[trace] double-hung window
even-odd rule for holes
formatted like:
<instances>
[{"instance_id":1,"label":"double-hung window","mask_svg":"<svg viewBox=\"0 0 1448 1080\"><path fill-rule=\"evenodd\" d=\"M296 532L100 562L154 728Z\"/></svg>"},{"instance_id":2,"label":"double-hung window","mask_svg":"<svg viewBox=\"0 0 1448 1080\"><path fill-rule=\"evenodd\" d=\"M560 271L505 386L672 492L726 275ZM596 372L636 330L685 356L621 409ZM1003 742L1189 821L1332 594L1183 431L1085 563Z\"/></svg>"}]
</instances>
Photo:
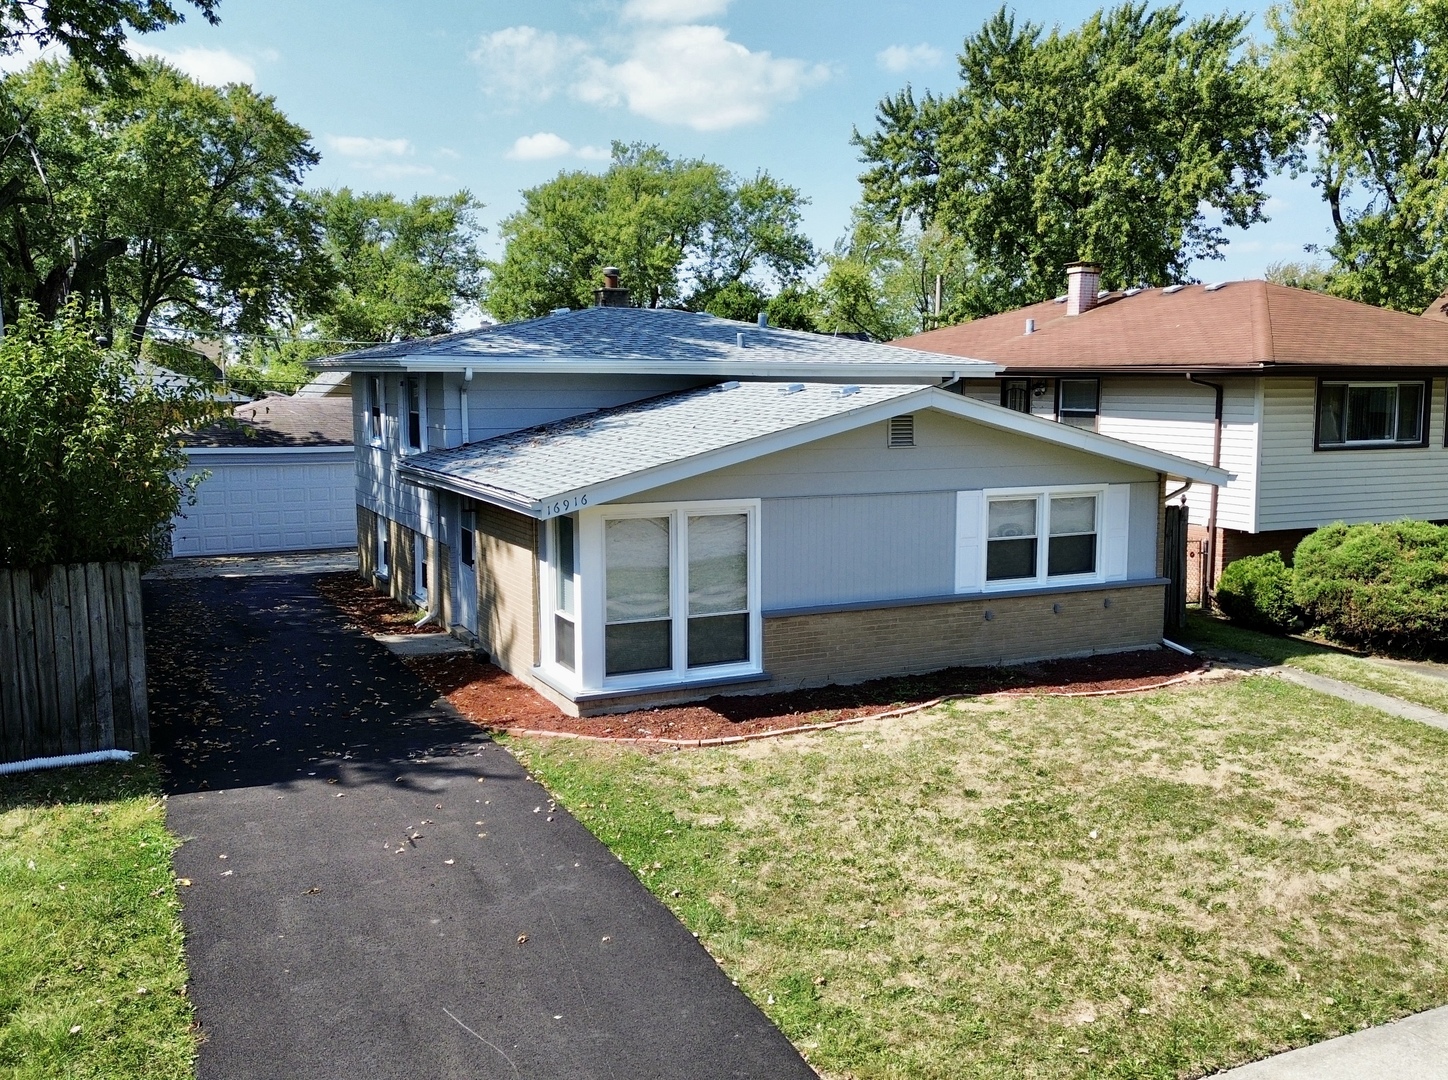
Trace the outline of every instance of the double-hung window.
<instances>
[{"instance_id":1,"label":"double-hung window","mask_svg":"<svg viewBox=\"0 0 1448 1080\"><path fill-rule=\"evenodd\" d=\"M378 515L376 519L375 539L376 555L376 573L379 578L387 578L390 574L390 530L388 520Z\"/></svg>"},{"instance_id":2,"label":"double-hung window","mask_svg":"<svg viewBox=\"0 0 1448 1080\"><path fill-rule=\"evenodd\" d=\"M1403 381L1347 381L1323 380L1319 383L1317 401L1316 447L1322 449L1382 448L1426 445L1426 426L1427 383L1423 380Z\"/></svg>"},{"instance_id":3,"label":"double-hung window","mask_svg":"<svg viewBox=\"0 0 1448 1080\"><path fill-rule=\"evenodd\" d=\"M422 376L408 376L404 381L404 396L406 431L406 446L409 451L420 452L426 449L425 436L426 432L425 391Z\"/></svg>"},{"instance_id":4,"label":"double-hung window","mask_svg":"<svg viewBox=\"0 0 1448 1080\"><path fill-rule=\"evenodd\" d=\"M1123 580L1128 578L1132 484L962 491L957 493L956 549L956 593L1047 588Z\"/></svg>"},{"instance_id":5,"label":"double-hung window","mask_svg":"<svg viewBox=\"0 0 1448 1080\"><path fill-rule=\"evenodd\" d=\"M381 446L384 442L383 419L384 415L383 382L381 374L367 375L366 403L367 409L366 423L367 429L366 433L368 442L374 446Z\"/></svg>"},{"instance_id":6,"label":"double-hung window","mask_svg":"<svg viewBox=\"0 0 1448 1080\"><path fill-rule=\"evenodd\" d=\"M427 537L419 532L413 532L413 594L415 599L425 604L428 598L429 586L428 546Z\"/></svg>"},{"instance_id":7,"label":"double-hung window","mask_svg":"<svg viewBox=\"0 0 1448 1080\"><path fill-rule=\"evenodd\" d=\"M1094 431L1099 408L1100 380L1094 379L1059 379L1057 385L1057 417L1061 423Z\"/></svg>"},{"instance_id":8,"label":"double-hung window","mask_svg":"<svg viewBox=\"0 0 1448 1080\"><path fill-rule=\"evenodd\" d=\"M555 519L551 524L550 579L548 583L553 614L552 629L553 660L560 667L571 673L577 671L578 631L578 540L577 519L571 515Z\"/></svg>"}]
</instances>

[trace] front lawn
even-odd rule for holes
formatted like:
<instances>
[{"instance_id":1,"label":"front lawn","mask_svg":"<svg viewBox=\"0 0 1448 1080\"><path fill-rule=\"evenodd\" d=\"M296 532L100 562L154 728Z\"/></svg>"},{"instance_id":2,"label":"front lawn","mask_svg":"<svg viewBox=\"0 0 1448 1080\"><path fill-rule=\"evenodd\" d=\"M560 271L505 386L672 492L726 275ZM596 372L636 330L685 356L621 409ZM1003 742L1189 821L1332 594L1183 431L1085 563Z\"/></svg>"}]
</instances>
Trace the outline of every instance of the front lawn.
<instances>
[{"instance_id":1,"label":"front lawn","mask_svg":"<svg viewBox=\"0 0 1448 1080\"><path fill-rule=\"evenodd\" d=\"M1448 681L1420 675L1395 665L1295 637L1282 637L1239 627L1224 619L1194 612L1189 615L1188 627L1182 638L1183 642L1198 648L1225 650L1257 656L1270 662L1294 667L1423 705L1448 714Z\"/></svg>"},{"instance_id":2,"label":"front lawn","mask_svg":"<svg viewBox=\"0 0 1448 1080\"><path fill-rule=\"evenodd\" d=\"M1448 1002L1448 782L1441 769L1448 733L1351 706L1282 681L1258 676L1124 698L976 700L851 728L715 749L657 753L565 740L513 740L514 752L692 928L721 964L828 1078L1190 1077Z\"/></svg>"},{"instance_id":3,"label":"front lawn","mask_svg":"<svg viewBox=\"0 0 1448 1080\"><path fill-rule=\"evenodd\" d=\"M118 1080L181 1080L194 1076L195 1047L171 857L177 841L165 830L159 784L152 764L132 762L0 778L0 1074L20 1080L61 1077Z\"/></svg>"}]
</instances>

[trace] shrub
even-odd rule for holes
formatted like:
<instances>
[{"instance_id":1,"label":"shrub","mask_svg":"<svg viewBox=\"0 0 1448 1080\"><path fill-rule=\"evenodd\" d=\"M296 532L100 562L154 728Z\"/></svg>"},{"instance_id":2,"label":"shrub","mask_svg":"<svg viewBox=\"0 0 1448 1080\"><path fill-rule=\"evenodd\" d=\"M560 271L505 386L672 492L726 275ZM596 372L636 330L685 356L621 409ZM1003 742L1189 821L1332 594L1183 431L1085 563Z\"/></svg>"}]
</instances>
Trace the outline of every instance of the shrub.
<instances>
[{"instance_id":1,"label":"shrub","mask_svg":"<svg viewBox=\"0 0 1448 1080\"><path fill-rule=\"evenodd\" d=\"M1274 551L1262 555L1246 557L1230 563L1223 571L1215 593L1216 602L1232 621L1251 627L1277 632L1287 632L1300 627L1299 613L1293 598L1293 570L1285 565L1280 554Z\"/></svg>"},{"instance_id":2,"label":"shrub","mask_svg":"<svg viewBox=\"0 0 1448 1080\"><path fill-rule=\"evenodd\" d=\"M84 322L68 313L52 325L25 311L0 341L0 566L24 568L71 562L150 559L158 553L184 492L171 477L187 463L175 433L215 412L209 398L200 389L158 386L151 380L137 379L128 356L98 348Z\"/></svg>"},{"instance_id":3,"label":"shrub","mask_svg":"<svg viewBox=\"0 0 1448 1080\"><path fill-rule=\"evenodd\" d=\"M1304 538L1295 553L1294 598L1311 623L1339 641L1377 650L1412 655L1437 654L1448 648L1448 528L1407 520L1383 524L1329 525Z\"/></svg>"}]
</instances>

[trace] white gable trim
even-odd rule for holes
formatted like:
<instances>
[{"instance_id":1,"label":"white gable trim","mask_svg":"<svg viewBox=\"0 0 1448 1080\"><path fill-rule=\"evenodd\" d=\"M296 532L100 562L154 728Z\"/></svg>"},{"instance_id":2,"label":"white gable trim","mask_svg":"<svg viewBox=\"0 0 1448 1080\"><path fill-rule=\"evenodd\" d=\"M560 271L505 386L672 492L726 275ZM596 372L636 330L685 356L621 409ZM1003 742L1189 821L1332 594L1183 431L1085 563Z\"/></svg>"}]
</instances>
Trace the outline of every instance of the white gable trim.
<instances>
[{"instance_id":1,"label":"white gable trim","mask_svg":"<svg viewBox=\"0 0 1448 1080\"><path fill-rule=\"evenodd\" d=\"M1030 437L1171 477L1224 485L1233 474L1190 460L968 398L932 386L791 428L583 487L563 491L537 500L519 492L502 490L403 462L399 470L404 479L477 498L541 519L599 505L857 429L905 413L932 409L1000 430Z\"/></svg>"}]
</instances>

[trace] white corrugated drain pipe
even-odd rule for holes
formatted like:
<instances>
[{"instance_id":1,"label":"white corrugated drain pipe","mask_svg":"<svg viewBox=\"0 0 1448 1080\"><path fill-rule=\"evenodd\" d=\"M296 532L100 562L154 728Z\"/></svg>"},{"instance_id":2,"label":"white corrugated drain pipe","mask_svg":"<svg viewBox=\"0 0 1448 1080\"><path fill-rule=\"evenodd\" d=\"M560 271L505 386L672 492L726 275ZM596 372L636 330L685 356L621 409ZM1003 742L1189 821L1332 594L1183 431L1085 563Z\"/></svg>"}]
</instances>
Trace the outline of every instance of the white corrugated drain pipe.
<instances>
[{"instance_id":1,"label":"white corrugated drain pipe","mask_svg":"<svg viewBox=\"0 0 1448 1080\"><path fill-rule=\"evenodd\" d=\"M112 749L75 754L36 758L13 762L0 763L0 775L6 775L39 770L87 765L109 762L123 762L131 760L134 755L131 751Z\"/></svg>"}]
</instances>

